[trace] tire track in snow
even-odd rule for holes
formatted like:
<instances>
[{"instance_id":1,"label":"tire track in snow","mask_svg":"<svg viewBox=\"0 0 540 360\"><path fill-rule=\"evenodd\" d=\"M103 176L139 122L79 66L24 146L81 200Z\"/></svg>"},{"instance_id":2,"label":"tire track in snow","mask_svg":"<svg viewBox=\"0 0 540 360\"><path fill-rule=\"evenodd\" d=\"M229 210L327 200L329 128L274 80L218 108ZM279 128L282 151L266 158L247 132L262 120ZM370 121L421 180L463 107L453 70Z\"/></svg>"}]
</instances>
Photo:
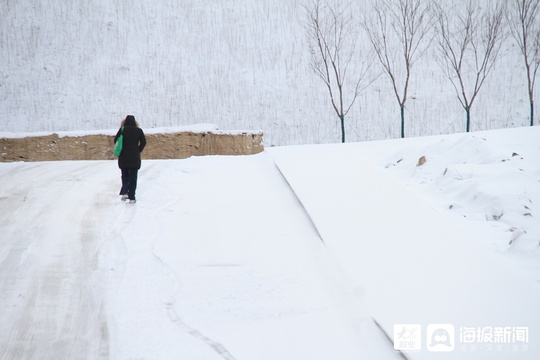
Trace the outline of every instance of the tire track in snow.
<instances>
[{"instance_id":1,"label":"tire track in snow","mask_svg":"<svg viewBox=\"0 0 540 360\"><path fill-rule=\"evenodd\" d=\"M211 339L196 329L185 323L178 315L174 307L174 303L168 303L167 308L169 315L172 321L182 328L189 334L194 337L206 344L218 354L226 360L236 360L230 353L222 344Z\"/></svg>"},{"instance_id":2,"label":"tire track in snow","mask_svg":"<svg viewBox=\"0 0 540 360\"><path fill-rule=\"evenodd\" d=\"M180 281L172 270L155 251L155 244L161 236L161 229L160 214L170 206L180 201L182 195L165 181L169 175L169 168L156 165L161 161L146 161L141 178L138 201L135 205L126 205L132 213L130 223L135 226L131 228L126 223L120 233L127 249L128 257L132 259L137 259L136 263L144 268L148 278L140 281L147 281L148 283L142 286L146 289L147 305L156 309L162 308L164 313L172 324L183 332L202 344L225 360L235 360L234 356L220 343L213 340L182 320L175 310L175 291ZM166 289L159 287L158 279L171 278L172 285ZM131 264L127 264L127 269L122 276L126 279L136 276L134 272L139 270L129 268ZM154 206L159 203L157 199L167 199L164 203ZM137 224L145 224L139 228ZM130 291L137 291L135 288Z\"/></svg>"},{"instance_id":3,"label":"tire track in snow","mask_svg":"<svg viewBox=\"0 0 540 360\"><path fill-rule=\"evenodd\" d=\"M202 333L182 320L175 309L174 293L171 297L172 301L166 303L167 311L171 320L190 335L202 342L226 360L235 360L231 353L220 343L213 340ZM166 194L170 195L174 193L174 197L169 201L153 211L151 218L158 225L158 229L161 229L161 224L159 221L159 214L165 210L166 208L180 200L180 194L173 188L165 184L166 185L158 185L158 188L167 190ZM180 283L180 281L174 274L172 270L157 253L153 246L152 254L157 260L175 280L176 284ZM151 244L155 244L157 238L159 238L160 233L156 231ZM166 175L161 175L163 179Z\"/></svg>"},{"instance_id":4,"label":"tire track in snow","mask_svg":"<svg viewBox=\"0 0 540 360\"><path fill-rule=\"evenodd\" d=\"M81 356L95 358L107 358L106 345L96 347L95 342L107 339L102 335L105 320L100 309L101 293L95 276L92 257L95 253L96 240L93 226L99 219L99 215L89 210L84 211L85 207L73 203L73 199L83 202L97 201L94 196L105 185L94 175L96 166L110 166L93 162L67 163L33 164L25 172L23 181L14 173L10 182L20 184L23 191L28 193L23 201L11 202L7 205L14 209L8 230L13 236L13 244L22 243L22 247L14 247L0 265L3 290L0 300L3 322L11 326L2 328L2 345L0 354L2 359L80 358ZM21 212L28 217L30 221L21 221ZM48 166L54 166L55 171L48 171ZM37 183L45 184L44 190ZM85 193L90 187L94 191ZM5 336L6 331L10 332L10 336ZM81 223L80 228L73 224ZM6 286L7 279L11 284Z\"/></svg>"}]
</instances>

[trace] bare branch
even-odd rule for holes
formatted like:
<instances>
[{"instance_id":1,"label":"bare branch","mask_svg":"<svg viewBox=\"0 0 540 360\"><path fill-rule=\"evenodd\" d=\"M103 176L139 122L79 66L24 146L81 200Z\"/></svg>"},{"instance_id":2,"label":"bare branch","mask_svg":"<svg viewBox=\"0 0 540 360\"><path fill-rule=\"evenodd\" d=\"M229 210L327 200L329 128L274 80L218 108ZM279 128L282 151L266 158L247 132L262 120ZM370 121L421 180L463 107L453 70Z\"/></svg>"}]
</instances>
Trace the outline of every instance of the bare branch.
<instances>
[{"instance_id":1,"label":"bare branch","mask_svg":"<svg viewBox=\"0 0 540 360\"><path fill-rule=\"evenodd\" d=\"M431 14L428 2L421 0L378 0L373 3L373 15L365 18L362 24L384 72L389 78L397 101L400 107L402 124L401 134L404 138L404 118L403 111L408 98L409 82L413 66L420 57L427 51L432 39L430 34L431 24ZM395 48L400 48L401 60L395 58Z\"/></svg>"},{"instance_id":2,"label":"bare branch","mask_svg":"<svg viewBox=\"0 0 540 360\"><path fill-rule=\"evenodd\" d=\"M329 93L332 106L335 112L342 122L342 142L345 138L343 121L357 99L360 92L371 83L368 78L368 71L370 66L368 54L359 54L356 48L357 37L355 31L355 25L349 8L340 9L321 4L320 0L312 0L305 8L307 16L307 20L304 26L308 35L311 58L310 66L316 75L322 79ZM348 86L350 81L352 85Z\"/></svg>"},{"instance_id":3,"label":"bare branch","mask_svg":"<svg viewBox=\"0 0 540 360\"><path fill-rule=\"evenodd\" d=\"M528 81L528 92L531 109L530 120L532 126L534 122L533 120L534 116L534 91L537 73L540 66L540 0L512 0L510 4L510 11L508 14L508 22L510 25L510 31L522 53Z\"/></svg>"},{"instance_id":4,"label":"bare branch","mask_svg":"<svg viewBox=\"0 0 540 360\"><path fill-rule=\"evenodd\" d=\"M439 55L438 61L454 88L458 99L467 113L467 131L470 131L470 111L480 91L497 60L505 36L503 24L505 9L504 2L500 0L484 10L477 4L470 1L464 13L457 8L450 9L437 5L435 10L436 14L438 35L437 40ZM450 15L457 20L448 20Z\"/></svg>"}]
</instances>

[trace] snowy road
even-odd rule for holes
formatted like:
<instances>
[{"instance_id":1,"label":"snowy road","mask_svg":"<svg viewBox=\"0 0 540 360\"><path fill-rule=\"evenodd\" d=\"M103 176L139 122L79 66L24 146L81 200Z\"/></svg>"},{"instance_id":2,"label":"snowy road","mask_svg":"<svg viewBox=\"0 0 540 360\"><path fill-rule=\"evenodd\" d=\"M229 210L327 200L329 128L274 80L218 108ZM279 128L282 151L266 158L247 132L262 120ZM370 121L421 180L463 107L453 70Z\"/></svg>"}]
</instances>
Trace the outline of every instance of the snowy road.
<instances>
[{"instance_id":1,"label":"snowy road","mask_svg":"<svg viewBox=\"0 0 540 360\"><path fill-rule=\"evenodd\" d=\"M32 359L43 358L44 354L55 354L55 358L78 358L82 352L90 358L107 357L109 350L109 330L103 306L103 293L100 289L101 277L98 266L99 249L104 240L96 230L107 220L107 214L101 211L106 209L107 194L111 189L101 179L103 170L110 165L102 163L60 163L56 164L1 164L0 207L3 214L0 221L1 236L0 255L0 317L2 321L0 336L2 359Z\"/></svg>"},{"instance_id":2,"label":"snowy road","mask_svg":"<svg viewBox=\"0 0 540 360\"><path fill-rule=\"evenodd\" d=\"M119 172L114 161L27 163L0 163L0 287L0 359L208 359L319 359L398 358L358 302L334 261L320 241L302 209L266 153L257 156L195 158L178 161L145 161L140 174L138 202L135 206L123 204L117 198Z\"/></svg>"}]
</instances>

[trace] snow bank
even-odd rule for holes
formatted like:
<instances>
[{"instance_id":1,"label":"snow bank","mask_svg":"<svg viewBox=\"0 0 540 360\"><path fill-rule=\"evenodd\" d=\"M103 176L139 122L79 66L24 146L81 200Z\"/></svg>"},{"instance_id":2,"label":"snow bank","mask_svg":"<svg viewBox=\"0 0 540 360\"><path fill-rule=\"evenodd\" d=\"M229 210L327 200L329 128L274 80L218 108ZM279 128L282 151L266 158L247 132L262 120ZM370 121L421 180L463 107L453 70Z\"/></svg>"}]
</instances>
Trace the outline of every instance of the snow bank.
<instances>
[{"instance_id":1,"label":"snow bank","mask_svg":"<svg viewBox=\"0 0 540 360\"><path fill-rule=\"evenodd\" d=\"M419 324L425 331L430 324L451 324L456 332L456 345L463 327L528 327L530 334L540 331L540 317L536 309L540 297L539 236L540 223L536 217L536 204L540 202L539 170L540 162L539 128L523 128L514 130L356 144L286 147L268 149L315 223L329 251L333 253L356 292L359 300L367 303L374 317L392 337L395 324ZM540 356L540 343L532 341L525 349L508 346L501 352L490 351L482 344L474 349L464 342L445 358L477 359L534 358ZM433 355L423 344L422 351L410 353L412 359L431 359ZM523 229L519 238L514 238L518 229ZM425 157L426 163L419 165L420 157Z\"/></svg>"},{"instance_id":2,"label":"snow bank","mask_svg":"<svg viewBox=\"0 0 540 360\"><path fill-rule=\"evenodd\" d=\"M401 146L399 141L387 141L383 151L379 150L375 160L379 166L387 166L387 171L411 190L428 196L431 204L437 211L452 216L457 221L465 221L469 225L491 230L491 235L479 240L488 248L515 260L519 269L533 267L536 271L527 273L540 282L540 224L540 145L538 141L540 137L540 127L524 127L499 131L489 131L448 136L419 138L406 142L408 146ZM378 142L364 144L363 151L370 151L381 148ZM418 160L422 155L427 159L425 165L417 166Z\"/></svg>"}]
</instances>

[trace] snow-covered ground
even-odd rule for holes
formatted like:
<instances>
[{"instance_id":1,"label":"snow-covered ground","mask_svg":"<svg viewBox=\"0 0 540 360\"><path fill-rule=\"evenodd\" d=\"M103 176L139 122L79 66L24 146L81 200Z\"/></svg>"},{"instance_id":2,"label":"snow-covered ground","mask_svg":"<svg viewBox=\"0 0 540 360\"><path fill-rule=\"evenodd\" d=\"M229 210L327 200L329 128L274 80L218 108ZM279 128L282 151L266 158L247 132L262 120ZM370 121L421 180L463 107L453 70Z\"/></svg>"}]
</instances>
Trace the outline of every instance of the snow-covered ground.
<instances>
[{"instance_id":1,"label":"snow-covered ground","mask_svg":"<svg viewBox=\"0 0 540 360\"><path fill-rule=\"evenodd\" d=\"M276 147L257 155L241 157L205 157L182 160L144 161L139 180L138 203L130 206L118 200L119 171L114 161L0 163L0 331L0 359L399 359L387 335L401 348L417 347L421 350L403 350L408 359L536 359L540 357L540 252L540 204L540 127L352 144ZM423 155L427 162L416 166Z\"/></svg>"}]
</instances>

